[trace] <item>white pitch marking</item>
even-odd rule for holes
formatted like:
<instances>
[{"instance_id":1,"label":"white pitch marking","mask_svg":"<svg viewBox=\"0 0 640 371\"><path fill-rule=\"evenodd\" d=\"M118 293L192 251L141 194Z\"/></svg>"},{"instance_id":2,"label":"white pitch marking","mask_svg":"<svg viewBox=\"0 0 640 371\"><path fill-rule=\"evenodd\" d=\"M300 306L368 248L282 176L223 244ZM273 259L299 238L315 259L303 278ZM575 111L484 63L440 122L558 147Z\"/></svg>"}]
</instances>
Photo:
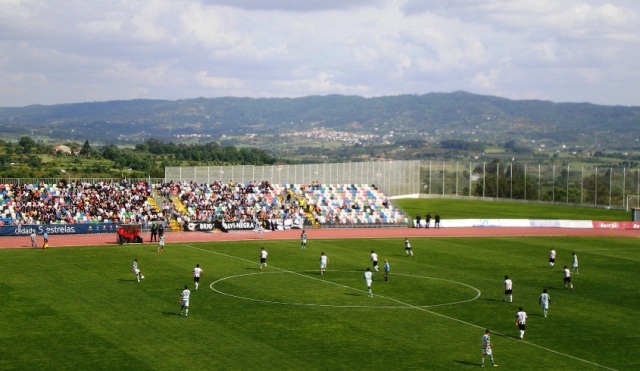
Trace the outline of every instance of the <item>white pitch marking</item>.
<instances>
[{"instance_id":1,"label":"white pitch marking","mask_svg":"<svg viewBox=\"0 0 640 371\"><path fill-rule=\"evenodd\" d=\"M373 308L396 309L411 309L411 307L405 305L391 306L359 305L338 305L324 304L306 303L284 302L275 301L263 299L257 299L230 294L219 290L214 287L216 283L229 279L261 274L300 273L292 271L281 270L277 272L257 272L225 277L211 283L210 288L214 291L223 295L240 299L274 304L287 305L312 306L343 308ZM480 290L472 286L460 282L437 278L415 275L393 274L397 276L417 277L419 278L437 280L465 286L475 291L478 294L473 298L466 300L456 302L444 303L431 305L417 306L422 308L460 304L472 301L478 298L481 294ZM337 285L341 287L361 292L363 291L347 286L305 275L302 277L316 279L322 282ZM331 272L361 273L359 271L348 271L332 270ZM314 270L305 270L304 272L317 272Z\"/></svg>"},{"instance_id":2,"label":"white pitch marking","mask_svg":"<svg viewBox=\"0 0 640 371\"><path fill-rule=\"evenodd\" d=\"M452 321L468 325L472 327L484 330L486 327L481 326L442 314L417 306L389 297L378 295L376 296L393 301L405 306L426 312L442 318L448 319ZM591 365L609 370L616 371L615 369L564 353L563 353L522 340L518 340L519 343L530 345L540 349L548 351L555 354L567 357L571 359L583 362ZM255 264L258 263L246 259L234 256L200 248L188 245L183 245L190 248L231 258ZM312 277L284 269L271 266L271 268L285 272L287 272L309 278L333 284L358 291L363 291L357 289ZM507 335L495 331L491 331L495 334L509 338Z\"/></svg>"}]
</instances>

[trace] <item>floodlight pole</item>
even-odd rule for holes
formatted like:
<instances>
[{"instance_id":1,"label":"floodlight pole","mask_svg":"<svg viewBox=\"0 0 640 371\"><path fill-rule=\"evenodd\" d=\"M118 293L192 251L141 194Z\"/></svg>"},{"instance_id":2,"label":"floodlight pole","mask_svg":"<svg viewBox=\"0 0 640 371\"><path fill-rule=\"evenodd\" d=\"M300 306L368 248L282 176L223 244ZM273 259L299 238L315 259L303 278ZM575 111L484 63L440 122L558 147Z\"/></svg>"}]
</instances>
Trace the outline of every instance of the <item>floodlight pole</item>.
<instances>
[{"instance_id":1,"label":"floodlight pole","mask_svg":"<svg viewBox=\"0 0 640 371\"><path fill-rule=\"evenodd\" d=\"M483 192L482 196L483 198L485 197L486 179L486 162L483 162Z\"/></svg>"}]
</instances>

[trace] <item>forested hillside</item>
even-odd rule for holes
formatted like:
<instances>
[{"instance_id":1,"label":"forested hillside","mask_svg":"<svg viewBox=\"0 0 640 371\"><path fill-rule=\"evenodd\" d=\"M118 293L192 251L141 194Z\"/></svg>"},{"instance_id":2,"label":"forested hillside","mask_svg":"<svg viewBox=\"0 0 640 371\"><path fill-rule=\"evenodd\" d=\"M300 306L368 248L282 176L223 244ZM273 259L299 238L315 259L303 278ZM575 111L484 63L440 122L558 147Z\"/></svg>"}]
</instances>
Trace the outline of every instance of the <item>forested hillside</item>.
<instances>
[{"instance_id":1,"label":"forested hillside","mask_svg":"<svg viewBox=\"0 0 640 371\"><path fill-rule=\"evenodd\" d=\"M137 100L0 108L0 125L3 139L16 139L26 135L64 140L88 140L105 144L138 143L153 138L174 142L196 140L201 142L222 141L236 138L234 143L242 143L242 137L249 134L272 136L313 129L370 135L364 140L371 142L392 143L401 139L414 139L418 137L426 141L438 142L451 139L498 143L502 144L510 140L523 144L541 140L547 140L568 145L585 147L604 144L607 149L632 149L637 147L638 129L640 125L640 107L608 106L528 100L517 101L491 96L476 95L464 92L455 92L369 98L336 95L295 98L199 98L175 101L153 100Z\"/></svg>"}]
</instances>

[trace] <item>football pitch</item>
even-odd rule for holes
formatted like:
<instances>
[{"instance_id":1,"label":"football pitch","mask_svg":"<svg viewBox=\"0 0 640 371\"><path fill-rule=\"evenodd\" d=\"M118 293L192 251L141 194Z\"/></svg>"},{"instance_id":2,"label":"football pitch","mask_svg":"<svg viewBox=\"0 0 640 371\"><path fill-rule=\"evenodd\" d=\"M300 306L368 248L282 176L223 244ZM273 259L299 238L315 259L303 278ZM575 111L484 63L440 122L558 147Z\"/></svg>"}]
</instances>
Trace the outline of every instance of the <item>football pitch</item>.
<instances>
[{"instance_id":1,"label":"football pitch","mask_svg":"<svg viewBox=\"0 0 640 371\"><path fill-rule=\"evenodd\" d=\"M405 256L403 239L310 240L303 251L298 241L261 241L167 244L163 253L156 253L156 244L97 246L49 249L0 249L0 289L0 369L5 370L330 370L439 370L479 368L481 357L481 338L486 327L492 330L493 353L499 368L513 369L595 370L602 369L629 370L640 368L640 336L635 326L640 306L640 249L637 238L585 237L514 237L506 238L411 238L415 257ZM382 271L374 272L373 297L368 297L362 272L371 265L369 257L371 250L391 263L389 282L385 284ZM571 265L571 252L576 251L580 261L579 274L572 275L575 291L564 289L562 267ZM520 305L529 314L524 340L520 341L514 319ZM181 317L178 299L185 283L192 290L188 317ZM514 303L503 302L503 281L506 274L514 281ZM551 296L549 315L545 319L537 300L545 287ZM198 291L194 290L191 272L197 263L205 271ZM138 284L129 266L136 257L145 279ZM331 260L325 275L319 274L319 256L323 251ZM268 252L267 268L259 269L259 250L262 245ZM559 252L553 269L547 261L551 246Z\"/></svg>"}]
</instances>

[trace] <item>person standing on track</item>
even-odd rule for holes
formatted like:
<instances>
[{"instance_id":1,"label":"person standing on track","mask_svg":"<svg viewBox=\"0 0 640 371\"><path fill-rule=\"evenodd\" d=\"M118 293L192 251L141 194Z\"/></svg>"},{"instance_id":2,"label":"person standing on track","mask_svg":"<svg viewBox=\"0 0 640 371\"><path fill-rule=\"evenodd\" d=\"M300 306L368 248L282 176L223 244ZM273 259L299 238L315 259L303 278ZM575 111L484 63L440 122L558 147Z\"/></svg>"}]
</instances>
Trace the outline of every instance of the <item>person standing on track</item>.
<instances>
[{"instance_id":1,"label":"person standing on track","mask_svg":"<svg viewBox=\"0 0 640 371\"><path fill-rule=\"evenodd\" d=\"M150 238L150 242L158 241L157 238L158 230L158 226L156 222L153 222L151 228L150 232L151 232Z\"/></svg>"},{"instance_id":2,"label":"person standing on track","mask_svg":"<svg viewBox=\"0 0 640 371\"><path fill-rule=\"evenodd\" d=\"M31 234L30 233L31 243L31 247L36 248L38 247L37 240L37 235L35 231L35 229L34 228Z\"/></svg>"}]
</instances>

